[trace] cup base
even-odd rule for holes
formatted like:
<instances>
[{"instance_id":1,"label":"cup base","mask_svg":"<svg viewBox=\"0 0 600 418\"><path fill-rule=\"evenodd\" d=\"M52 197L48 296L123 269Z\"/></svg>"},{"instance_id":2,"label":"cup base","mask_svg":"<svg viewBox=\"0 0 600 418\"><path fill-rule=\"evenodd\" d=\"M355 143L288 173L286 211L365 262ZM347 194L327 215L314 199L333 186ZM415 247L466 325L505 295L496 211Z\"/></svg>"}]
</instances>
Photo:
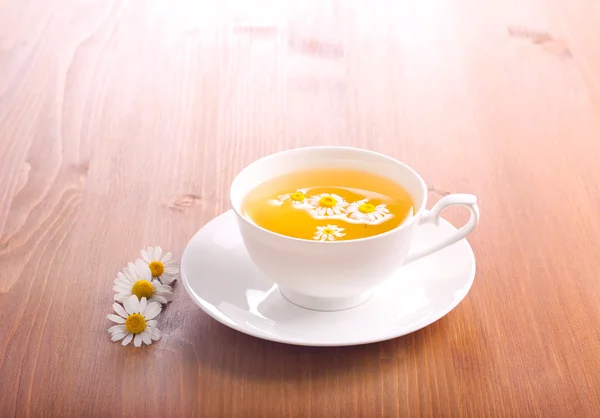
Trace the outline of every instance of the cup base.
<instances>
[{"instance_id":1,"label":"cup base","mask_svg":"<svg viewBox=\"0 0 600 418\"><path fill-rule=\"evenodd\" d=\"M339 311L353 308L360 305L365 302L373 296L375 290L370 290L360 294L346 297L318 297L301 294L291 290L279 287L279 289L282 295L290 302L300 307L311 310L320 311Z\"/></svg>"}]
</instances>

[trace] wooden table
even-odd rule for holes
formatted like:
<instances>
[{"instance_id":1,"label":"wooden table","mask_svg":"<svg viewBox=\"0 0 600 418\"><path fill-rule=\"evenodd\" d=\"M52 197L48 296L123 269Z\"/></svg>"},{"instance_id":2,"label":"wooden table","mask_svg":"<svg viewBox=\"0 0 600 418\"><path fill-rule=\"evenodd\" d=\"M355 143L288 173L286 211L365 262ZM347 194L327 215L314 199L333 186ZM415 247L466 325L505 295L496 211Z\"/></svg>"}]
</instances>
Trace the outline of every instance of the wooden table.
<instances>
[{"instance_id":1,"label":"wooden table","mask_svg":"<svg viewBox=\"0 0 600 418\"><path fill-rule=\"evenodd\" d=\"M324 1L0 0L0 416L317 417L590 417L599 415L600 402L600 3L595 0L524 0ZM205 223L228 208L228 184L242 167L261 156L287 148L316 144L343 144L380 151L407 162L421 172L429 183L432 202L447 192L471 192L479 197L483 220L469 239L479 264L475 284L466 299L446 317L419 332L387 342L350 348L305 348L267 342L232 331L203 314L177 282L174 300L158 320L165 337L153 346L138 349L111 343L108 332L115 274L147 245L159 245L180 257L189 238ZM462 211L447 211L446 216L457 225L467 217Z\"/></svg>"}]
</instances>

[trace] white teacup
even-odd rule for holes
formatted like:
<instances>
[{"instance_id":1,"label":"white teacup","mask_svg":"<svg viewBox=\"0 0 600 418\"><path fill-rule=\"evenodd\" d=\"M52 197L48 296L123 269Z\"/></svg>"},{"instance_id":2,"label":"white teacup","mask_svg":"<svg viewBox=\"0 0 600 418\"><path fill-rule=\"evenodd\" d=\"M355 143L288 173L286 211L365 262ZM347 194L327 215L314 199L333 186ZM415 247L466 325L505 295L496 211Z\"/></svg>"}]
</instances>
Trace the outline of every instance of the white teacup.
<instances>
[{"instance_id":1,"label":"white teacup","mask_svg":"<svg viewBox=\"0 0 600 418\"><path fill-rule=\"evenodd\" d=\"M427 188L423 179L410 167L390 157L366 150L344 147L325 146L292 149L274 154L257 160L242 170L233 181L230 191L230 200L237 217L241 234L249 255L257 267L277 284L283 295L294 304L310 309L328 311L347 309L361 304L372 295L377 285L391 276L398 268L446 247L462 239L474 229L479 219L479 212L475 196L466 194L453 194L442 198L428 213L425 208L427 199ZM376 236L353 240L328 242L314 241L293 238L269 231L257 225L243 215L241 205L244 198L252 189L272 178L291 172L311 168L349 168L363 170L384 176L403 186L412 196L415 207L414 216L392 230ZM451 205L463 205L470 209L472 215L467 223L454 233L418 252L409 252L414 229L424 223L438 223L441 211Z\"/></svg>"}]
</instances>

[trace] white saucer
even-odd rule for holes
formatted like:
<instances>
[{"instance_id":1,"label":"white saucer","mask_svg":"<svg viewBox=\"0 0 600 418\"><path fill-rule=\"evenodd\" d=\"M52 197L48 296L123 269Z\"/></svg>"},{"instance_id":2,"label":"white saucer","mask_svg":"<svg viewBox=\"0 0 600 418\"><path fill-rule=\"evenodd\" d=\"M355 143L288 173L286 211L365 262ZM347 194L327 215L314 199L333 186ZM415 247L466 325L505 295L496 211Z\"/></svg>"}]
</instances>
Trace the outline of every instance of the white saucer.
<instances>
[{"instance_id":1,"label":"white saucer","mask_svg":"<svg viewBox=\"0 0 600 418\"><path fill-rule=\"evenodd\" d=\"M464 239L445 249L398 270L396 274L380 286L373 297L358 307L343 311L331 312L312 311L296 306L283 297L274 283L260 273L251 261L244 247L233 211L228 211L205 225L189 242L183 254L181 266L182 282L193 300L208 314L218 321L236 330L262 339L291 344L311 346L343 346L378 342L411 333L436 321L453 309L468 293L475 275L475 259L470 245ZM443 219L438 227L427 225L417 228L413 243L416 247L456 229Z\"/></svg>"}]
</instances>

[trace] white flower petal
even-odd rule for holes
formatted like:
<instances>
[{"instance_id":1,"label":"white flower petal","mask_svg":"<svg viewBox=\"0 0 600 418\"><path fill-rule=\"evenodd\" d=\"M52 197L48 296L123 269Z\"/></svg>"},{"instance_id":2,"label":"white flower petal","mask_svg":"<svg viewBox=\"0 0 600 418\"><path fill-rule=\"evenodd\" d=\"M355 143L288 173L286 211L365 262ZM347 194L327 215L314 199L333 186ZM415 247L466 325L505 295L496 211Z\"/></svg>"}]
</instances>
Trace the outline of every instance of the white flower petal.
<instances>
[{"instance_id":1,"label":"white flower petal","mask_svg":"<svg viewBox=\"0 0 600 418\"><path fill-rule=\"evenodd\" d=\"M123 301L123 306L129 315L133 314L134 312L131 305L130 298L129 296L127 299ZM136 298L137 300L137 297Z\"/></svg>"},{"instance_id":2,"label":"white flower petal","mask_svg":"<svg viewBox=\"0 0 600 418\"><path fill-rule=\"evenodd\" d=\"M124 318L127 318L128 316L127 312L125 310L121 305L117 303L113 303L113 308L115 312L119 315Z\"/></svg>"},{"instance_id":3,"label":"white flower petal","mask_svg":"<svg viewBox=\"0 0 600 418\"><path fill-rule=\"evenodd\" d=\"M114 325L109 328L108 327L108 332L112 334L120 332L126 331L126 326L121 324L117 325Z\"/></svg>"},{"instance_id":4,"label":"white flower petal","mask_svg":"<svg viewBox=\"0 0 600 418\"><path fill-rule=\"evenodd\" d=\"M162 308L160 304L155 302L153 302L148 304L145 310L146 311L142 313L147 321L154 318L161 312Z\"/></svg>"},{"instance_id":5,"label":"white flower petal","mask_svg":"<svg viewBox=\"0 0 600 418\"><path fill-rule=\"evenodd\" d=\"M125 297L129 297L132 293L131 289L113 288L118 295L125 295ZM115 296L115 300L117 300L116 298ZM122 304L122 301L121 302Z\"/></svg>"},{"instance_id":6,"label":"white flower petal","mask_svg":"<svg viewBox=\"0 0 600 418\"><path fill-rule=\"evenodd\" d=\"M154 260L159 261L161 260L162 256L162 250L160 246L156 246L155 249L155 256Z\"/></svg>"},{"instance_id":7,"label":"white flower petal","mask_svg":"<svg viewBox=\"0 0 600 418\"><path fill-rule=\"evenodd\" d=\"M170 274L178 274L179 272L179 268L175 266L171 266L167 267L165 266L164 272Z\"/></svg>"},{"instance_id":8,"label":"white flower petal","mask_svg":"<svg viewBox=\"0 0 600 418\"><path fill-rule=\"evenodd\" d=\"M127 275L122 272L118 272L117 275L117 277L114 282L117 283L129 284L129 285L134 283L134 281Z\"/></svg>"},{"instance_id":9,"label":"white flower petal","mask_svg":"<svg viewBox=\"0 0 600 418\"><path fill-rule=\"evenodd\" d=\"M142 344L142 338L140 334L136 334L134 338L134 346L136 347L140 347Z\"/></svg>"},{"instance_id":10,"label":"white flower petal","mask_svg":"<svg viewBox=\"0 0 600 418\"><path fill-rule=\"evenodd\" d=\"M120 340L127 336L129 332L125 331L121 331L123 332L120 332L112 334L111 339L111 341L115 342Z\"/></svg>"},{"instance_id":11,"label":"white flower petal","mask_svg":"<svg viewBox=\"0 0 600 418\"><path fill-rule=\"evenodd\" d=\"M134 263L130 262L128 262L126 267L123 270L124 275L128 277L127 278L133 282L136 282L138 279L138 275Z\"/></svg>"},{"instance_id":12,"label":"white flower petal","mask_svg":"<svg viewBox=\"0 0 600 418\"><path fill-rule=\"evenodd\" d=\"M122 303L132 294L130 293L119 293L114 295L114 300L118 302Z\"/></svg>"},{"instance_id":13,"label":"white flower petal","mask_svg":"<svg viewBox=\"0 0 600 418\"><path fill-rule=\"evenodd\" d=\"M146 322L148 327L150 328L151 327L155 327L157 324L157 320L149 320Z\"/></svg>"},{"instance_id":14,"label":"white flower petal","mask_svg":"<svg viewBox=\"0 0 600 418\"><path fill-rule=\"evenodd\" d=\"M146 265L144 261L138 258L133 262L129 262L127 266L124 270L125 274L129 277L132 283L134 283L142 279L145 279L144 270L145 269L139 268L138 263L145 266Z\"/></svg>"},{"instance_id":15,"label":"white flower petal","mask_svg":"<svg viewBox=\"0 0 600 418\"><path fill-rule=\"evenodd\" d=\"M172 258L172 253L170 252L166 252L168 253L165 253L161 260L165 265L170 262L171 262Z\"/></svg>"},{"instance_id":16,"label":"white flower petal","mask_svg":"<svg viewBox=\"0 0 600 418\"><path fill-rule=\"evenodd\" d=\"M115 301L120 303L120 304L124 305L125 300L131 296L132 295L131 291L119 291L114 295L114 299Z\"/></svg>"},{"instance_id":17,"label":"white flower petal","mask_svg":"<svg viewBox=\"0 0 600 418\"><path fill-rule=\"evenodd\" d=\"M107 319L119 324L123 324L125 323L125 319L119 316L112 314L108 314L107 317Z\"/></svg>"},{"instance_id":18,"label":"white flower petal","mask_svg":"<svg viewBox=\"0 0 600 418\"><path fill-rule=\"evenodd\" d=\"M114 283L115 286L121 286L127 288L131 288L135 282L135 281L131 279L128 277L123 277L125 278L120 278L115 280Z\"/></svg>"},{"instance_id":19,"label":"white flower petal","mask_svg":"<svg viewBox=\"0 0 600 418\"><path fill-rule=\"evenodd\" d=\"M164 274L159 277L159 278L163 284L168 285L172 284L177 278L177 276L175 275L170 275Z\"/></svg>"},{"instance_id":20,"label":"white flower petal","mask_svg":"<svg viewBox=\"0 0 600 418\"><path fill-rule=\"evenodd\" d=\"M160 339L162 336L162 332L157 328L153 327L149 327L148 330L149 335L150 333L151 339L156 341Z\"/></svg>"},{"instance_id":21,"label":"white flower petal","mask_svg":"<svg viewBox=\"0 0 600 418\"><path fill-rule=\"evenodd\" d=\"M150 281L152 277L152 273L150 269L148 264L146 264L143 260L139 259L138 258L133 266L133 270L134 268L136 272L136 279L139 280L146 280Z\"/></svg>"},{"instance_id":22,"label":"white flower petal","mask_svg":"<svg viewBox=\"0 0 600 418\"><path fill-rule=\"evenodd\" d=\"M113 285L113 290L119 293L131 293L133 287L132 285L128 286L119 285L115 285L114 287Z\"/></svg>"},{"instance_id":23,"label":"white flower petal","mask_svg":"<svg viewBox=\"0 0 600 418\"><path fill-rule=\"evenodd\" d=\"M140 306L140 302L137 296L135 295L131 295L128 300L130 305L133 310L134 313L141 313Z\"/></svg>"},{"instance_id":24,"label":"white flower petal","mask_svg":"<svg viewBox=\"0 0 600 418\"><path fill-rule=\"evenodd\" d=\"M155 292L161 292L159 293L166 292L170 292L174 289L171 286L162 284L157 280L156 279L157 284L152 283L155 289Z\"/></svg>"},{"instance_id":25,"label":"white flower petal","mask_svg":"<svg viewBox=\"0 0 600 418\"><path fill-rule=\"evenodd\" d=\"M123 339L122 345L125 346L129 344L133 338L133 334L129 333L128 333L124 340Z\"/></svg>"},{"instance_id":26,"label":"white flower petal","mask_svg":"<svg viewBox=\"0 0 600 418\"><path fill-rule=\"evenodd\" d=\"M124 290L129 289L131 289L133 285L132 284L118 283L116 281L113 287L114 290L120 289Z\"/></svg>"},{"instance_id":27,"label":"white flower petal","mask_svg":"<svg viewBox=\"0 0 600 418\"><path fill-rule=\"evenodd\" d=\"M115 282L113 289L119 289L128 290L132 289L133 284L131 284L120 282Z\"/></svg>"},{"instance_id":28,"label":"white flower petal","mask_svg":"<svg viewBox=\"0 0 600 418\"><path fill-rule=\"evenodd\" d=\"M142 340L146 345L150 345L152 342L151 338L148 332L149 331L144 330L143 332L139 334L141 336Z\"/></svg>"},{"instance_id":29,"label":"white flower petal","mask_svg":"<svg viewBox=\"0 0 600 418\"><path fill-rule=\"evenodd\" d=\"M150 262L150 259L148 251L144 250L141 250L141 254L144 261L148 263Z\"/></svg>"},{"instance_id":30,"label":"white flower petal","mask_svg":"<svg viewBox=\"0 0 600 418\"><path fill-rule=\"evenodd\" d=\"M142 297L140 301L139 302L139 312L144 312L146 308L147 304L147 300L146 297Z\"/></svg>"},{"instance_id":31,"label":"white flower petal","mask_svg":"<svg viewBox=\"0 0 600 418\"><path fill-rule=\"evenodd\" d=\"M179 268L174 268L172 267L167 270L165 270L163 274L165 274L169 276L176 277L179 275Z\"/></svg>"},{"instance_id":32,"label":"white flower petal","mask_svg":"<svg viewBox=\"0 0 600 418\"><path fill-rule=\"evenodd\" d=\"M133 283L125 282L126 281L115 280L114 283L114 288L131 289L133 285Z\"/></svg>"},{"instance_id":33,"label":"white flower petal","mask_svg":"<svg viewBox=\"0 0 600 418\"><path fill-rule=\"evenodd\" d=\"M168 302L163 296L156 294L150 298L150 302L154 302L163 304L167 304Z\"/></svg>"}]
</instances>

